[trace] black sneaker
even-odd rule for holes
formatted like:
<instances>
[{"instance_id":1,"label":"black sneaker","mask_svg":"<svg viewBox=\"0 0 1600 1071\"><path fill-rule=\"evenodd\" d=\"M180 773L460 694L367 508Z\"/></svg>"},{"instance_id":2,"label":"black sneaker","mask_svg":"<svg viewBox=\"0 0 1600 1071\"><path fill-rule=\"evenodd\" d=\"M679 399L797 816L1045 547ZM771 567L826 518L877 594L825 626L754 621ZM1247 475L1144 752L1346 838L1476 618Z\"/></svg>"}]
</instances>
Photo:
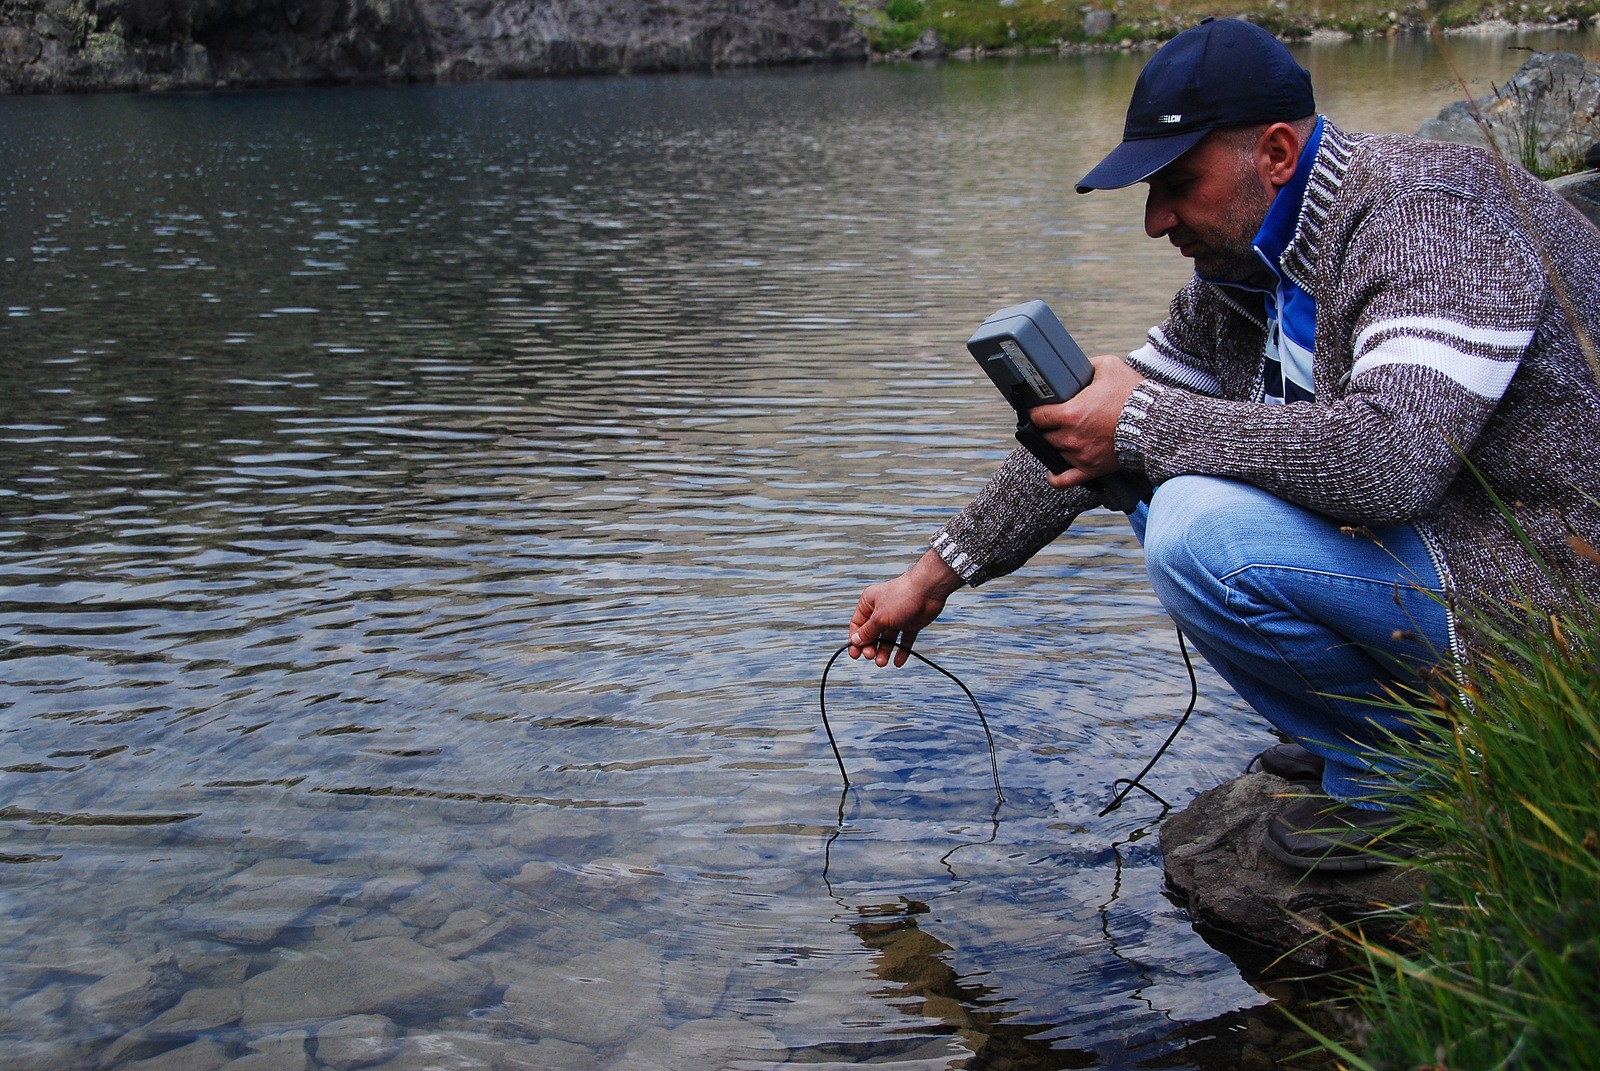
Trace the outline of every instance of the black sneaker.
<instances>
[{"instance_id":1,"label":"black sneaker","mask_svg":"<svg viewBox=\"0 0 1600 1071\"><path fill-rule=\"evenodd\" d=\"M1323 759L1297 743L1288 742L1278 744L1259 753L1252 761L1251 766L1288 781L1309 781L1321 784L1325 764Z\"/></svg>"},{"instance_id":2,"label":"black sneaker","mask_svg":"<svg viewBox=\"0 0 1600 1071\"><path fill-rule=\"evenodd\" d=\"M1379 869L1390 865L1399 857L1408 854L1403 846L1386 839L1404 821L1391 811L1365 809L1320 795L1294 797L1284 810L1270 819L1265 831L1264 849L1279 861L1302 870L1328 872L1355 872Z\"/></svg>"}]
</instances>

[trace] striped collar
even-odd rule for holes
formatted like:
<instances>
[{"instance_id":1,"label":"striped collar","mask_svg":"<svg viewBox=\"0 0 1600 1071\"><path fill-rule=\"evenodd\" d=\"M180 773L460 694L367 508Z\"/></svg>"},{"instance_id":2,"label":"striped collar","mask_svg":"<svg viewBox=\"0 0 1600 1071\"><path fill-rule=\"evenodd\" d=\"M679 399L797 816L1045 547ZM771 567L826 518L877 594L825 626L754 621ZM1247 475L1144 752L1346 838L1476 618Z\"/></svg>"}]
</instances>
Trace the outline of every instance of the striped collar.
<instances>
[{"instance_id":1,"label":"striped collar","mask_svg":"<svg viewBox=\"0 0 1600 1071\"><path fill-rule=\"evenodd\" d=\"M1297 232L1303 199L1320 146L1325 120L1320 117L1296 162L1296 168L1288 183L1277 192L1252 243L1257 254L1274 274L1279 274L1280 258Z\"/></svg>"},{"instance_id":2,"label":"striped collar","mask_svg":"<svg viewBox=\"0 0 1600 1071\"><path fill-rule=\"evenodd\" d=\"M1344 181L1357 144L1324 116L1319 122L1321 139L1307 179L1293 233L1278 260L1281 272L1303 289L1310 290L1321 251L1321 242L1333 204Z\"/></svg>"}]
</instances>

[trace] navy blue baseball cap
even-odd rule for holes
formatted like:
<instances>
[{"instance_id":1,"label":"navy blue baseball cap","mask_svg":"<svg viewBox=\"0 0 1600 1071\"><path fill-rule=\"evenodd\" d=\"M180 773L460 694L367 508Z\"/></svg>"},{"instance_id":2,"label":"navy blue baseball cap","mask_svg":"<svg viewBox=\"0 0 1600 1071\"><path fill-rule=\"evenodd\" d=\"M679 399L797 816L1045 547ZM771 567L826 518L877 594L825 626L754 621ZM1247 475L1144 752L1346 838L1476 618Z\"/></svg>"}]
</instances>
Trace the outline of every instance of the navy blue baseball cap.
<instances>
[{"instance_id":1,"label":"navy blue baseball cap","mask_svg":"<svg viewBox=\"0 0 1600 1071\"><path fill-rule=\"evenodd\" d=\"M1213 129L1301 119L1316 113L1310 74L1295 61L1285 45L1269 32L1242 19L1209 19L1177 35L1159 49L1139 75L1128 110L1122 143L1076 185L1077 192L1125 187L1145 179L1181 156Z\"/></svg>"}]
</instances>

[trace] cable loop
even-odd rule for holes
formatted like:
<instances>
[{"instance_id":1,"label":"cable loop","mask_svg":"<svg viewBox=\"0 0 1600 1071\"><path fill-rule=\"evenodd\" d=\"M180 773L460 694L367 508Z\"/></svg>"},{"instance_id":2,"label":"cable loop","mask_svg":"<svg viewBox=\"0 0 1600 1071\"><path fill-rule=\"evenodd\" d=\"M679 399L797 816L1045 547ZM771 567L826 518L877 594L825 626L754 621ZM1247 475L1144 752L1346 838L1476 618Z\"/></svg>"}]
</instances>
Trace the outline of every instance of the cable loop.
<instances>
[{"instance_id":1,"label":"cable loop","mask_svg":"<svg viewBox=\"0 0 1600 1071\"><path fill-rule=\"evenodd\" d=\"M1142 783L1144 779L1172 745L1195 710L1198 698L1198 683L1191 657L1181 630L1176 632L1178 642L1191 687L1190 699L1182 715L1167 738L1135 777L1116 779L1113 783L1114 790L1121 786L1109 804L1097 816L1104 817L1117 810L1135 789L1149 796L1162 806L1161 818L1171 810L1171 803ZM986 739L998 806L1006 802L999 777L996 749L987 718L970 689L953 674L922 654L899 644L893 644L907 654L928 665L955 683L967 697L974 707ZM824 669L819 687L819 702L822 723L846 789L850 786L851 782L826 711L826 687L829 673L838 658L848 650L850 644L844 644L830 657ZM843 809L841 797L841 822Z\"/></svg>"},{"instance_id":2,"label":"cable loop","mask_svg":"<svg viewBox=\"0 0 1600 1071\"><path fill-rule=\"evenodd\" d=\"M907 647L894 644L907 654L928 665L955 683L967 697L975 710L986 739L997 801L997 805L1006 802L999 778L996 750L991 730L981 707L970 689L954 675L930 659ZM851 783L826 711L825 693L829 672L839 657L849 649L849 643L836 650L825 667L819 687L819 702L822 722L846 788Z\"/></svg>"}]
</instances>

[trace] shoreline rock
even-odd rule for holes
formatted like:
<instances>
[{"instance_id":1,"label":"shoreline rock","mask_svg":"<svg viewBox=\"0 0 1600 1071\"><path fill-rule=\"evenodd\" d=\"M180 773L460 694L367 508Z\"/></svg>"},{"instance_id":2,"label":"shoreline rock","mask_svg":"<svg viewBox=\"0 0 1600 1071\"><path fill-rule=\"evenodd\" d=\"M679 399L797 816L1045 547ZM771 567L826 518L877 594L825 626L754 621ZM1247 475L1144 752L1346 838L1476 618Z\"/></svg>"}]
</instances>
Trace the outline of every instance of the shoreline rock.
<instances>
[{"instance_id":1,"label":"shoreline rock","mask_svg":"<svg viewBox=\"0 0 1600 1071\"><path fill-rule=\"evenodd\" d=\"M1600 65L1574 53L1535 53L1494 93L1450 104L1418 128L1418 137L1494 148L1515 162L1544 169L1548 173L1585 165L1591 169L1547 180L1547 184L1600 228L1600 170L1595 170L1595 154L1600 148Z\"/></svg>"},{"instance_id":2,"label":"shoreline rock","mask_svg":"<svg viewBox=\"0 0 1600 1071\"><path fill-rule=\"evenodd\" d=\"M1417 129L1419 137L1494 148L1516 162L1557 171L1579 166L1587 150L1600 140L1600 65L1572 52L1535 53L1496 91L1469 101L1451 103Z\"/></svg>"},{"instance_id":3,"label":"shoreline rock","mask_svg":"<svg viewBox=\"0 0 1600 1071\"><path fill-rule=\"evenodd\" d=\"M1265 855L1261 838L1270 816L1283 807L1283 796L1301 793L1304 789L1267 773L1250 773L1201 793L1184 809L1162 822L1159 836L1169 888L1187 908L1200 935L1244 967L1263 974L1328 970L1340 962L1339 950L1328 932L1333 925L1359 925L1371 936L1384 939L1394 934L1385 914L1393 906L1415 902L1420 893L1417 876L1400 868L1349 874L1300 873Z\"/></svg>"}]
</instances>

